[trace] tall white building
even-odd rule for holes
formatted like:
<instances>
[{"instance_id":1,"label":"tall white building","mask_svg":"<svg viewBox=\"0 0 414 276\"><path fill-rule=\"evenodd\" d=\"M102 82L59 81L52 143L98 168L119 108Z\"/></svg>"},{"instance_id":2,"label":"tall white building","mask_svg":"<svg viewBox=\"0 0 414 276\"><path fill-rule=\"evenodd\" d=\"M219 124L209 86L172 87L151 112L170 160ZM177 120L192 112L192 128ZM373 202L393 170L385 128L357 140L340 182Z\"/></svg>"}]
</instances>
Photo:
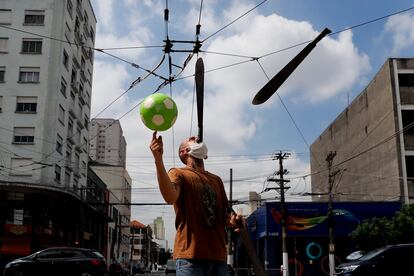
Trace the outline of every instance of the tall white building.
<instances>
[{"instance_id":1,"label":"tall white building","mask_svg":"<svg viewBox=\"0 0 414 276\"><path fill-rule=\"evenodd\" d=\"M129 242L130 232L131 204L131 189L132 181L126 169L121 166L113 166L98 164L92 162L90 167L99 178L106 184L109 191L109 216L111 220L108 224L107 254L105 257L110 261L114 260L125 263L129 261L130 255L130 240Z\"/></svg>"},{"instance_id":2,"label":"tall white building","mask_svg":"<svg viewBox=\"0 0 414 276\"><path fill-rule=\"evenodd\" d=\"M111 165L121 166L125 167L126 155L126 141L123 135L123 132L119 121L114 119L94 119L91 121L90 138L90 155L91 159L97 162L106 164Z\"/></svg>"},{"instance_id":3,"label":"tall white building","mask_svg":"<svg viewBox=\"0 0 414 276\"><path fill-rule=\"evenodd\" d=\"M130 225L131 211L130 205L131 199L131 189L132 181L125 167L126 159L126 143L121 126L119 121L114 119L92 119L90 126L90 157L93 161L91 165L92 170L105 182L110 192L109 199L110 206L109 210L112 220L108 225L108 241L107 260L116 260L122 262L128 262L130 258L130 244L129 240L130 232L129 223Z\"/></svg>"},{"instance_id":4,"label":"tall white building","mask_svg":"<svg viewBox=\"0 0 414 276\"><path fill-rule=\"evenodd\" d=\"M69 244L82 238L83 234L77 229L71 229L84 222L70 223L70 217L63 218L67 211L54 206L66 200L81 199L86 188L89 138L88 124L90 116L91 91L93 66L93 51L95 36L96 19L90 0L0 0L0 202L5 203L6 207L1 209L7 213L6 219L0 214L0 227L6 227L6 237L11 226L20 225L29 233L37 233L31 236L31 246L43 247L45 238L35 235L47 235L56 240L55 244Z\"/></svg>"},{"instance_id":5,"label":"tall white building","mask_svg":"<svg viewBox=\"0 0 414 276\"><path fill-rule=\"evenodd\" d=\"M93 65L93 52L87 48L67 43L69 42L94 48L96 18L89 0L35 0L31 1L21 0L1 0L0 5L0 120L1 163L4 167L0 180L16 183L29 183L34 185L51 186L62 188L79 188L85 186L87 170L90 108Z\"/></svg>"},{"instance_id":6,"label":"tall white building","mask_svg":"<svg viewBox=\"0 0 414 276\"><path fill-rule=\"evenodd\" d=\"M163 217L156 217L158 218L154 219L152 226L153 226L153 233L155 238L159 240L165 240L165 231L164 222L162 218Z\"/></svg>"}]
</instances>

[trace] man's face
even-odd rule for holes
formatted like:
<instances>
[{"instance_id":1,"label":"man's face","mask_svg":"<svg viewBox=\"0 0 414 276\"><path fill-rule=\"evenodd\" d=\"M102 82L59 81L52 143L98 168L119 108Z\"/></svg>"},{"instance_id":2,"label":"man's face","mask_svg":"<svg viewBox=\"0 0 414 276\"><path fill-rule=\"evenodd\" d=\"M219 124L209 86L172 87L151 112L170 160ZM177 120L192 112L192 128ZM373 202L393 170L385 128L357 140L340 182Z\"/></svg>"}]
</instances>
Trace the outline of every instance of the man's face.
<instances>
[{"instance_id":1,"label":"man's face","mask_svg":"<svg viewBox=\"0 0 414 276\"><path fill-rule=\"evenodd\" d=\"M188 156L188 152L190 151L190 146L197 142L197 137L193 136L184 140L181 144L179 150L179 157L181 161L185 164L186 164L186 160Z\"/></svg>"}]
</instances>

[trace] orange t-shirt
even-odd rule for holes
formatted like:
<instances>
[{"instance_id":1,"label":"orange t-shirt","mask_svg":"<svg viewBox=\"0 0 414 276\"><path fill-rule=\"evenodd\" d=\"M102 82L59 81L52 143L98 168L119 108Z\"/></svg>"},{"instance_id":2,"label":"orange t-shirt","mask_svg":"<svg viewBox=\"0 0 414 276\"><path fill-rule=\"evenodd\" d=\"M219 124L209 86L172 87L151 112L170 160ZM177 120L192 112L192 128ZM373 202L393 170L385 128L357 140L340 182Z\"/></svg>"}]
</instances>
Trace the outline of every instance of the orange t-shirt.
<instances>
[{"instance_id":1,"label":"orange t-shirt","mask_svg":"<svg viewBox=\"0 0 414 276\"><path fill-rule=\"evenodd\" d=\"M206 171L202 172L196 171L190 168L173 168L168 173L171 180L174 184L180 185L180 196L174 204L176 216L175 227L176 225L176 233L174 247L174 258L197 259L226 261L226 244L225 229L229 217L227 212L229 205L222 180L217 176Z\"/></svg>"}]
</instances>

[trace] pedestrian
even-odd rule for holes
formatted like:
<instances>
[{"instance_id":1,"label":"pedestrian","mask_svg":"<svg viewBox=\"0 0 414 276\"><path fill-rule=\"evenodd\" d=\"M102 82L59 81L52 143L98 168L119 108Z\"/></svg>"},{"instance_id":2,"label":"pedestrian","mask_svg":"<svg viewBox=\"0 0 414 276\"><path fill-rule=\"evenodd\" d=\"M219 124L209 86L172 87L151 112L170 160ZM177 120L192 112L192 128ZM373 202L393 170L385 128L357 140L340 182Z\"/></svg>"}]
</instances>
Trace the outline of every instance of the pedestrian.
<instances>
[{"instance_id":1,"label":"pedestrian","mask_svg":"<svg viewBox=\"0 0 414 276\"><path fill-rule=\"evenodd\" d=\"M176 259L176 276L228 276L229 272L226 263L226 227L236 228L244 223L240 215L236 215L230 212L228 201L221 178L205 169L203 160L207 158L207 148L205 142L198 142L196 137L187 138L180 144L178 154L185 166L181 168L172 168L167 173L163 161L163 145L162 136L157 136L157 132L154 132L150 146L155 162L158 182L161 194L166 202L173 204L176 216L175 224L176 232L174 247L174 259Z\"/></svg>"}]
</instances>

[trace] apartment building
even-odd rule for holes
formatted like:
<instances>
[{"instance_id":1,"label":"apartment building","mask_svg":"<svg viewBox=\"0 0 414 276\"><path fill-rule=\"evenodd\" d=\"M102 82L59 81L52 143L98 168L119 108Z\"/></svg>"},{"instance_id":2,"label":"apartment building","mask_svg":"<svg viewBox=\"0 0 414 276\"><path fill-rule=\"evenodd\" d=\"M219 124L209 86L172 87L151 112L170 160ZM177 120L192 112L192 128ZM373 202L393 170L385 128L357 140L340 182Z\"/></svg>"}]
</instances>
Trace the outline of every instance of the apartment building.
<instances>
[{"instance_id":1,"label":"apartment building","mask_svg":"<svg viewBox=\"0 0 414 276\"><path fill-rule=\"evenodd\" d=\"M93 119L91 122L89 141L90 139L90 158L95 161L100 163L104 163L110 165L121 166L125 167L126 159L126 141L123 135L122 128L119 121L114 119Z\"/></svg>"},{"instance_id":2,"label":"apartment building","mask_svg":"<svg viewBox=\"0 0 414 276\"><path fill-rule=\"evenodd\" d=\"M389 58L367 86L360 94L328 127L311 145L311 168L313 200L327 200L331 188L334 201L400 201L404 203L412 203L414 199L414 58ZM331 171L331 183L329 179L329 173L327 159L330 152L334 154Z\"/></svg>"},{"instance_id":3,"label":"apartment building","mask_svg":"<svg viewBox=\"0 0 414 276\"><path fill-rule=\"evenodd\" d=\"M0 227L1 253L20 255L52 245L66 245L83 244L85 233L80 233L81 225L85 220L81 206L86 197L90 110L93 66L96 18L90 0L1 0L0 5L0 202L5 205L1 208ZM16 233L27 237L23 239L16 239ZM10 241L17 241L18 245Z\"/></svg>"}]
</instances>

